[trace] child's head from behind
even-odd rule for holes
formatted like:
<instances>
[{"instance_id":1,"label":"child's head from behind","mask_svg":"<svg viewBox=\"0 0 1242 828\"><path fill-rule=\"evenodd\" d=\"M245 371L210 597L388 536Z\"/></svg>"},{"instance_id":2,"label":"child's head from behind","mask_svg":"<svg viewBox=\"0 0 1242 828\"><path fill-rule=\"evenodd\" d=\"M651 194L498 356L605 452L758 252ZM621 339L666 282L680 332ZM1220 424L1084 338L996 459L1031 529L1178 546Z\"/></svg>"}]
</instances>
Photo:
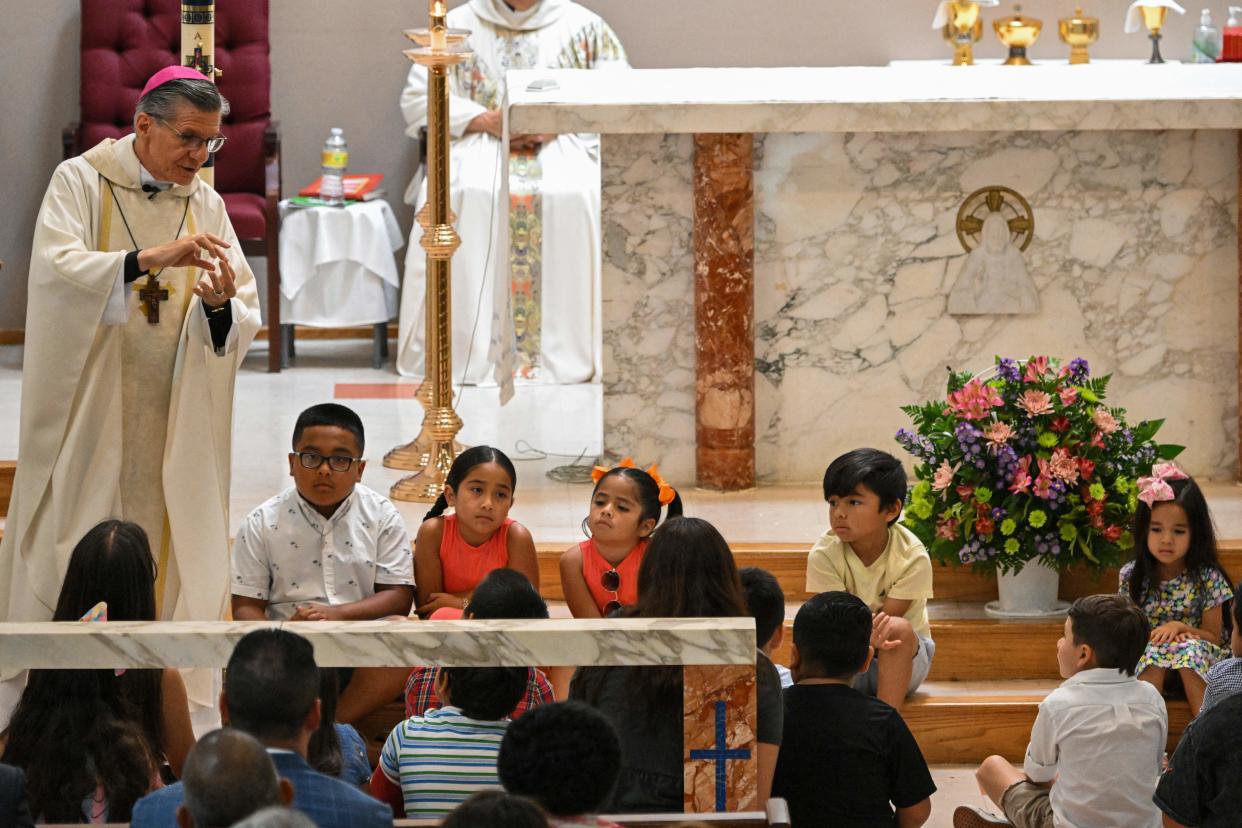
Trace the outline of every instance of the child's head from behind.
<instances>
[{"instance_id":1,"label":"child's head from behind","mask_svg":"<svg viewBox=\"0 0 1242 828\"><path fill-rule=\"evenodd\" d=\"M527 668L517 667L446 667L439 670L436 681L437 696L446 704L459 708L466 717L478 720L497 721L510 714L522 699L526 691L529 678Z\"/></svg>"},{"instance_id":2,"label":"child's head from behind","mask_svg":"<svg viewBox=\"0 0 1242 828\"><path fill-rule=\"evenodd\" d=\"M862 447L834 459L825 472L823 483L824 496L829 505L830 524L833 530L842 541L850 543L860 540L874 540L896 521L900 514L907 488L905 471L898 460L887 452Z\"/></svg>"},{"instance_id":3,"label":"child's head from behind","mask_svg":"<svg viewBox=\"0 0 1242 828\"><path fill-rule=\"evenodd\" d=\"M846 681L866 667L871 659L872 612L862 600L848 592L831 591L815 595L802 606L795 617L793 629L794 645L792 671L796 680L812 678L826 678Z\"/></svg>"},{"instance_id":4,"label":"child's head from behind","mask_svg":"<svg viewBox=\"0 0 1242 828\"><path fill-rule=\"evenodd\" d=\"M1100 594L1079 598L1071 605L1064 626L1064 633L1057 645L1058 666L1064 679L1084 670L1096 668L1114 668L1132 677L1149 639L1150 625L1142 610L1126 596L1119 594Z\"/></svg>"},{"instance_id":5,"label":"child's head from behind","mask_svg":"<svg viewBox=\"0 0 1242 828\"><path fill-rule=\"evenodd\" d=\"M1216 548L1216 538L1206 498L1193 478L1186 477L1178 479L1165 479L1168 489L1161 491L1167 496L1149 504L1140 499L1135 512L1133 533L1135 550L1134 566L1131 578L1131 598L1141 605L1145 591L1163 579L1162 573L1175 574L1183 569L1192 573L1210 567L1220 568Z\"/></svg>"},{"instance_id":6,"label":"child's head from behind","mask_svg":"<svg viewBox=\"0 0 1242 828\"><path fill-rule=\"evenodd\" d=\"M89 530L74 548L66 570L53 619L57 621L79 621L97 602L106 601L109 621L156 621L155 583L156 565L151 554L146 533L137 523L108 519Z\"/></svg>"},{"instance_id":7,"label":"child's head from behind","mask_svg":"<svg viewBox=\"0 0 1242 828\"><path fill-rule=\"evenodd\" d=\"M464 611L464 617L477 620L498 619L547 619L549 615L547 604L524 574L515 570L505 568L492 570L476 587Z\"/></svg>"},{"instance_id":8,"label":"child's head from behind","mask_svg":"<svg viewBox=\"0 0 1242 828\"><path fill-rule=\"evenodd\" d=\"M654 532L639 569L637 603L624 612L627 616L650 617L743 617L748 615L733 555L720 533L708 521L691 517L679 517L665 522Z\"/></svg>"},{"instance_id":9,"label":"child's head from behind","mask_svg":"<svg viewBox=\"0 0 1242 828\"><path fill-rule=\"evenodd\" d=\"M572 817L599 812L612 790L620 770L621 755L618 737L609 721L592 707L578 702L560 702L533 708L512 722L507 728L500 749L496 770L506 791L535 800L548 814L559 817Z\"/></svg>"},{"instance_id":10,"label":"child's head from behind","mask_svg":"<svg viewBox=\"0 0 1242 828\"><path fill-rule=\"evenodd\" d=\"M512 505L516 487L516 471L510 459L500 449L480 444L463 451L454 461L446 478L444 491L425 515L424 520L440 516L449 506L454 509L458 524L465 538L476 545L492 535L504 522Z\"/></svg>"},{"instance_id":11,"label":"child's head from behind","mask_svg":"<svg viewBox=\"0 0 1242 828\"><path fill-rule=\"evenodd\" d=\"M595 484L592 495L590 512L584 523L584 530L599 542L633 543L652 534L661 517L661 486L649 472L630 466L617 466L604 473ZM671 491L667 518L681 516L682 508L679 495Z\"/></svg>"},{"instance_id":12,"label":"child's head from behind","mask_svg":"<svg viewBox=\"0 0 1242 828\"><path fill-rule=\"evenodd\" d=\"M451 811L441 824L442 828L478 828L483 825L492 828L547 828L548 822L537 805L523 798L493 788L475 793Z\"/></svg>"},{"instance_id":13,"label":"child's head from behind","mask_svg":"<svg viewBox=\"0 0 1242 828\"><path fill-rule=\"evenodd\" d=\"M739 576L749 613L756 619L756 639L759 649L767 652L779 645L782 637L785 614L785 597L778 581L770 572L758 567L747 567L739 570Z\"/></svg>"},{"instance_id":14,"label":"child's head from behind","mask_svg":"<svg viewBox=\"0 0 1242 828\"><path fill-rule=\"evenodd\" d=\"M323 514L330 515L350 495L361 478L366 464L363 458L365 439L362 421L353 410L335 403L323 403L304 410L295 423L291 452L289 456L290 472L300 495Z\"/></svg>"}]
</instances>

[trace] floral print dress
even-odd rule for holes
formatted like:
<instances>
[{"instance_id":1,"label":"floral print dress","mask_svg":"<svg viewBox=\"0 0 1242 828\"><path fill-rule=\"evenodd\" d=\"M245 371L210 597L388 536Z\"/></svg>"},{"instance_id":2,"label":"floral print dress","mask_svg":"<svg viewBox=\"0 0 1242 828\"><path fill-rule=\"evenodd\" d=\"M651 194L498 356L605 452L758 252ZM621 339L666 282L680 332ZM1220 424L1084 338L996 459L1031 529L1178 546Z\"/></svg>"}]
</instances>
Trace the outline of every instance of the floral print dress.
<instances>
[{"instance_id":1,"label":"floral print dress","mask_svg":"<svg viewBox=\"0 0 1242 828\"><path fill-rule=\"evenodd\" d=\"M1194 627L1201 627L1205 612L1234 598L1232 586L1219 570L1213 567L1195 571L1187 571L1146 590L1141 605L1153 628L1171 621L1180 621ZM1230 654L1221 642L1202 639L1168 643L1149 642L1137 668L1138 673L1152 666L1173 669L1193 668L1205 680L1211 666ZM1120 569L1120 592L1129 595L1133 565L1131 561Z\"/></svg>"}]
</instances>

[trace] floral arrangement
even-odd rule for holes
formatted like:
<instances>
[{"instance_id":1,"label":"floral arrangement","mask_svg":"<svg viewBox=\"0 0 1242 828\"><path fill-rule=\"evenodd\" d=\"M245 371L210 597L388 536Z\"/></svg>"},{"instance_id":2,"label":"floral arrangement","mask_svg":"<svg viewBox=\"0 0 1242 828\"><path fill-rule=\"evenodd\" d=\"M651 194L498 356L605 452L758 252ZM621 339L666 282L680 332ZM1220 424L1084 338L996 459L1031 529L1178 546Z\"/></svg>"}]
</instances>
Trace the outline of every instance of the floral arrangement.
<instances>
[{"instance_id":1,"label":"floral arrangement","mask_svg":"<svg viewBox=\"0 0 1242 828\"><path fill-rule=\"evenodd\" d=\"M1079 357L1066 363L1044 355L1021 361L997 357L994 369L981 376L950 371L946 400L902 407L916 428L898 430L896 440L919 461L902 522L925 543L934 561L967 564L979 570L1017 571L1034 558L1058 570L1080 563L1099 568L1115 566L1129 556L1132 540L1129 528L1138 500L1138 476L1148 474L1157 460L1174 458L1184 447L1158 444L1153 439L1164 420L1127 425L1124 410L1102 404L1110 377L1091 378L1087 362Z\"/></svg>"}]
</instances>

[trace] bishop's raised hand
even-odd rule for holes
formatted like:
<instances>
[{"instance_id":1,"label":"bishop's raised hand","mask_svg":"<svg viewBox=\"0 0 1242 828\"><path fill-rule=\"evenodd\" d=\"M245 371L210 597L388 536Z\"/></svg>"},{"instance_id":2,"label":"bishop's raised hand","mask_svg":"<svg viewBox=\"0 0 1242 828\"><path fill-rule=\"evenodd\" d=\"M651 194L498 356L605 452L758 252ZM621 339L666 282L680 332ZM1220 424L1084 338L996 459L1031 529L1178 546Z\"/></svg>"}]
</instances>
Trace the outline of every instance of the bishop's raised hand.
<instances>
[{"instance_id":1,"label":"bishop's raised hand","mask_svg":"<svg viewBox=\"0 0 1242 828\"><path fill-rule=\"evenodd\" d=\"M144 271L167 267L198 267L208 272L214 272L217 266L203 254L219 260L224 258L223 250L232 246L222 239L210 233L198 233L174 240L170 242L141 250L138 256L139 268Z\"/></svg>"}]
</instances>

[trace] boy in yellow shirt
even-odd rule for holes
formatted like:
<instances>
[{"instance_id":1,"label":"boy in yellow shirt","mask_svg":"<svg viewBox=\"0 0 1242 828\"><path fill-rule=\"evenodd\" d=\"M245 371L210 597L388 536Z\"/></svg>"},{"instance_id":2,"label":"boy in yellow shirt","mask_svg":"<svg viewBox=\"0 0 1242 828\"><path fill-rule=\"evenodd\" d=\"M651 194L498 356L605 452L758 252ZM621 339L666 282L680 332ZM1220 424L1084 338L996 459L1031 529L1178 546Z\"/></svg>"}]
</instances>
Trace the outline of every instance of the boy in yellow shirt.
<instances>
[{"instance_id":1,"label":"boy in yellow shirt","mask_svg":"<svg viewBox=\"0 0 1242 828\"><path fill-rule=\"evenodd\" d=\"M899 711L907 695L915 690L928 675L935 648L930 632L926 603L932 596L932 571L930 558L922 542L910 531L896 523L902 509L907 487L906 474L897 458L876 449L862 448L840 456L828 466L823 483L831 527L815 544L808 557L806 588L807 592L846 591L860 598L874 612L872 644L877 651L869 669L855 680L854 688L879 698Z\"/></svg>"}]
</instances>

